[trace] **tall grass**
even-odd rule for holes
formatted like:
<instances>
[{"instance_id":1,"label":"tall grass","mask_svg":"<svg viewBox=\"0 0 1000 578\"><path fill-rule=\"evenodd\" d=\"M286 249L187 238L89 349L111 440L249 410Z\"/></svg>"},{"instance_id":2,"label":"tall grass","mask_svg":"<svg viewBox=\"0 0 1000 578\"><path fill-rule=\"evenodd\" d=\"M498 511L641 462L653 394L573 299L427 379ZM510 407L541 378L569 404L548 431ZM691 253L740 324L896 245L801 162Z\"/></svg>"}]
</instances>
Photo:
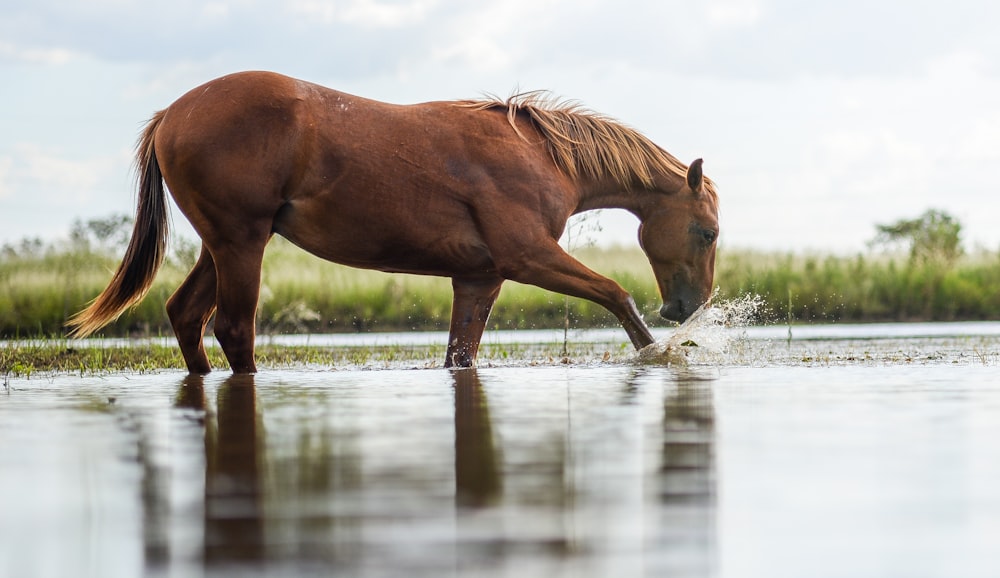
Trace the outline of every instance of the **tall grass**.
<instances>
[{"instance_id":1,"label":"tall grass","mask_svg":"<svg viewBox=\"0 0 1000 578\"><path fill-rule=\"evenodd\" d=\"M850 257L814 255L766 254L743 251L721 254L718 264L716 280L723 298L751 293L760 294L773 318L823 322L844 321L943 321L1000 319L1000 253L982 252L963 257L952 265L934 261L916 261L901 255L861 254Z\"/></svg>"},{"instance_id":2,"label":"tall grass","mask_svg":"<svg viewBox=\"0 0 1000 578\"><path fill-rule=\"evenodd\" d=\"M719 253L716 275L721 300L759 293L771 319L821 322L1000 319L1000 253L983 252L963 257L951 266L880 254L849 256L773 254L728 249ZM352 269L324 262L303 252L280 239L274 239L265 256L258 321L262 333L404 330L442 330L448 327L452 289L448 279L390 274ZM102 291L119 259L90 249L51 249L21 255L10 251L0 256L0 337L62 336L64 321ZM572 327L615 326L615 318L597 305L578 299L570 299L533 287L507 282L494 309L490 326L498 328L562 328L567 305ZM638 248L590 248L577 251L576 256L594 269L619 281L634 297L649 321L657 324L660 301L650 267ZM163 304L185 275L188 265L170 259L161 272L148 297L138 307L104 330L105 335L170 335Z\"/></svg>"}]
</instances>

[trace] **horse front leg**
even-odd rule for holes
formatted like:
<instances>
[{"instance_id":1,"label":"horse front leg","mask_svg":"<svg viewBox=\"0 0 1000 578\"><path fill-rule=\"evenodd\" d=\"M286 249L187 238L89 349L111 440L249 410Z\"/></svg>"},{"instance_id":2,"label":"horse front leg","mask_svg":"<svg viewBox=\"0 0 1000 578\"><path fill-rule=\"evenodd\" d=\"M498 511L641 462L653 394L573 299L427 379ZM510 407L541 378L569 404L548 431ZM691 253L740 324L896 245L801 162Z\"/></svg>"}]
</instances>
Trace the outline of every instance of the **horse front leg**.
<instances>
[{"instance_id":1,"label":"horse front leg","mask_svg":"<svg viewBox=\"0 0 1000 578\"><path fill-rule=\"evenodd\" d=\"M648 327L643 320L633 298L626 293L626 299L623 314L615 313L637 351L651 344L655 341Z\"/></svg>"},{"instance_id":2,"label":"horse front leg","mask_svg":"<svg viewBox=\"0 0 1000 578\"><path fill-rule=\"evenodd\" d=\"M494 303L500 291L503 279L499 278L473 279L453 278L452 282L454 294L449 337L444 367L470 367L474 365L482 335Z\"/></svg>"},{"instance_id":3,"label":"horse front leg","mask_svg":"<svg viewBox=\"0 0 1000 578\"><path fill-rule=\"evenodd\" d=\"M551 240L546 244L537 246L533 252L511 251L512 255L530 255L530 259L523 258L503 263L500 268L506 278L522 283L530 284L555 292L592 301L604 307L616 316L636 349L641 349L655 342L632 297L618 283L591 270L564 251L555 240Z\"/></svg>"}]
</instances>

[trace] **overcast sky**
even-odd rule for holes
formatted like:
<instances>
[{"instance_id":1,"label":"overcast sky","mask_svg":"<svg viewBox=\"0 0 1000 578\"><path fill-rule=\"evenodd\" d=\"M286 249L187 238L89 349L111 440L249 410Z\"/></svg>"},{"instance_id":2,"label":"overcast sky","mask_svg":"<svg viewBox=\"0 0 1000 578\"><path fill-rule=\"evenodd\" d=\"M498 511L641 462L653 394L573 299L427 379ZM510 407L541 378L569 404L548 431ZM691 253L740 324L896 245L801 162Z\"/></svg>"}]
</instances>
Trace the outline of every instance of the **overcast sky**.
<instances>
[{"instance_id":1,"label":"overcast sky","mask_svg":"<svg viewBox=\"0 0 1000 578\"><path fill-rule=\"evenodd\" d=\"M486 2L450 0L173 0L167 3L132 0L6 0L0 10L0 244L31 236L53 239L65 235L73 221L133 211L132 146L144 121L192 87L226 73L249 69L274 70L363 96L404 103L545 88L634 126L686 163L700 156L721 190L723 247L848 253L863 250L877 224L916 216L931 207L949 211L964 224L967 247L1000 248L1000 3L988 1L853 0L806 2L799 0L510 0ZM629 215L604 214L603 242L635 243L636 223ZM184 218L173 208L176 224Z\"/></svg>"}]
</instances>

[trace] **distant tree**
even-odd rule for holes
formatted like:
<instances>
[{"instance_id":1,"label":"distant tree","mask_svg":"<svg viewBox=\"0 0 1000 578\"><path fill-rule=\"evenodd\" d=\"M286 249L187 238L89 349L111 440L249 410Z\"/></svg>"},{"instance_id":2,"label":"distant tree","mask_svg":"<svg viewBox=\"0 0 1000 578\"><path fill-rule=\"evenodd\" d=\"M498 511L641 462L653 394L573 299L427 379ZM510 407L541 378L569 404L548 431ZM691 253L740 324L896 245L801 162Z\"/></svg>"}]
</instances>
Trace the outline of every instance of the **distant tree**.
<instances>
[{"instance_id":1,"label":"distant tree","mask_svg":"<svg viewBox=\"0 0 1000 578\"><path fill-rule=\"evenodd\" d=\"M77 248L86 249L96 248L101 251L112 253L117 253L124 249L128 242L133 224L133 217L125 214L114 214L107 217L91 219L85 222L79 219L75 220L69 234L70 243Z\"/></svg>"},{"instance_id":2,"label":"distant tree","mask_svg":"<svg viewBox=\"0 0 1000 578\"><path fill-rule=\"evenodd\" d=\"M195 264L200 255L201 249L200 243L186 237L175 235L171 242L171 252L168 256L169 262L183 270L190 270Z\"/></svg>"},{"instance_id":3,"label":"distant tree","mask_svg":"<svg viewBox=\"0 0 1000 578\"><path fill-rule=\"evenodd\" d=\"M882 245L887 246L902 244L908 247L911 262L923 264L934 262L949 266L955 263L963 253L961 245L961 223L946 212L931 208L915 219L903 219L889 225L876 225L878 235L871 241L872 246Z\"/></svg>"},{"instance_id":4,"label":"distant tree","mask_svg":"<svg viewBox=\"0 0 1000 578\"><path fill-rule=\"evenodd\" d=\"M25 237L15 244L9 243L5 243L0 251L3 257L11 259L16 258L32 258L41 256L45 251L45 245L41 238L35 237Z\"/></svg>"}]
</instances>

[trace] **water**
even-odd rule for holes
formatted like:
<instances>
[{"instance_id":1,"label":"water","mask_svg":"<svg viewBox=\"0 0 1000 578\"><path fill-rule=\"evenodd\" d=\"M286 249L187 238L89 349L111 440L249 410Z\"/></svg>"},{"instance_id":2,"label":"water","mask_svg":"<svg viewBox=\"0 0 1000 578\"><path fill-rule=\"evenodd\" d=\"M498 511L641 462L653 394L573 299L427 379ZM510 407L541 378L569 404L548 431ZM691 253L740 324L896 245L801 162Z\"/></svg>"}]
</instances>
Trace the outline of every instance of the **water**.
<instances>
[{"instance_id":1,"label":"water","mask_svg":"<svg viewBox=\"0 0 1000 578\"><path fill-rule=\"evenodd\" d=\"M194 380L178 372L90 377L59 375L8 379L0 395L0 573L4 576L621 576L914 576L996 576L1000 569L1000 387L996 378L1000 337L992 324L791 328L742 329L714 321L686 328L682 346L676 331L663 338L677 355L669 364L638 361L527 365L518 363L463 371L349 368L266 371L251 379L220 373Z\"/></svg>"}]
</instances>

